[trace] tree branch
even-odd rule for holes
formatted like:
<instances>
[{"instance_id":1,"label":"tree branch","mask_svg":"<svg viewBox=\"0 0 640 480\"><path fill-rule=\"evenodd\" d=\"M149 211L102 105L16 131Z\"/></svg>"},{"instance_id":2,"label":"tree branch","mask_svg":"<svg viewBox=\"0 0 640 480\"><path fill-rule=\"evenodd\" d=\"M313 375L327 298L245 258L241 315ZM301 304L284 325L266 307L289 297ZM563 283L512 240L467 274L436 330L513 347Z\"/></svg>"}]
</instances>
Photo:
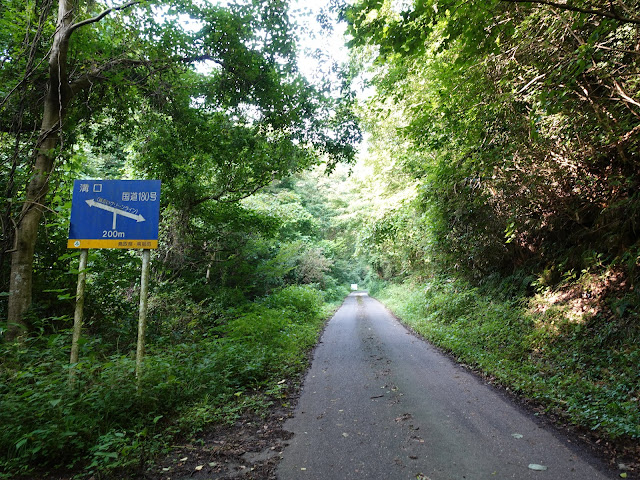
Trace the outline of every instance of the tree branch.
<instances>
[{"instance_id":1,"label":"tree branch","mask_svg":"<svg viewBox=\"0 0 640 480\"><path fill-rule=\"evenodd\" d=\"M640 103L628 95L622 88L618 82L614 79L613 82L616 89L616 90L619 94L623 100L636 106L640 107Z\"/></svg>"},{"instance_id":2,"label":"tree branch","mask_svg":"<svg viewBox=\"0 0 640 480\"><path fill-rule=\"evenodd\" d=\"M224 62L210 55L198 55L200 56L187 57L183 56L177 57L171 57L152 60L127 58L115 58L101 65L95 67L90 71L70 82L70 86L74 94L86 88L95 80L99 80L102 74L113 70L120 67L127 68L145 66L150 68L159 65L162 67L157 70L161 70L175 64L187 64L202 61L213 61L231 73L234 73L228 68Z\"/></svg>"},{"instance_id":3,"label":"tree branch","mask_svg":"<svg viewBox=\"0 0 640 480\"><path fill-rule=\"evenodd\" d=\"M623 49L619 49L608 47L605 46L601 44L597 44L594 48L609 51L617 53L622 53L636 55L640 55L640 51L629 50Z\"/></svg>"},{"instance_id":4,"label":"tree branch","mask_svg":"<svg viewBox=\"0 0 640 480\"><path fill-rule=\"evenodd\" d=\"M640 125L638 125L632 129L624 135L615 143L610 146L611 149L615 149L628 142L633 139L637 138L637 136L640 132Z\"/></svg>"},{"instance_id":5,"label":"tree branch","mask_svg":"<svg viewBox=\"0 0 640 480\"><path fill-rule=\"evenodd\" d=\"M196 206L209 201L216 201L222 203L231 203L250 197L266 186L275 179L276 175L273 173L268 181L257 182L254 186L246 186L251 189L249 190L242 191L242 189L226 189L222 192L216 194L198 198L190 202L190 206ZM237 194L229 199L223 199L223 197L228 194Z\"/></svg>"},{"instance_id":6,"label":"tree branch","mask_svg":"<svg viewBox=\"0 0 640 480\"><path fill-rule=\"evenodd\" d=\"M142 60L126 58L117 58L95 67L92 70L70 82L70 88L74 95L90 86L95 81L101 78L102 74L123 66L126 68L142 66L147 66L153 63L146 60Z\"/></svg>"},{"instance_id":7,"label":"tree branch","mask_svg":"<svg viewBox=\"0 0 640 480\"><path fill-rule=\"evenodd\" d=\"M87 25L98 22L111 13L115 11L118 11L126 9L138 4L142 3L142 0L132 0L127 3L120 6L110 8L105 10L99 14L93 17L84 20L74 24L69 27L67 34L69 36L76 30Z\"/></svg>"},{"instance_id":8,"label":"tree branch","mask_svg":"<svg viewBox=\"0 0 640 480\"><path fill-rule=\"evenodd\" d=\"M626 17L619 14L614 11L610 11L599 9L595 9L583 8L570 5L571 4L560 3L548 0L500 0L509 3L527 3L540 4L558 8L563 10L596 15L626 23L630 23L640 25L640 18Z\"/></svg>"}]
</instances>

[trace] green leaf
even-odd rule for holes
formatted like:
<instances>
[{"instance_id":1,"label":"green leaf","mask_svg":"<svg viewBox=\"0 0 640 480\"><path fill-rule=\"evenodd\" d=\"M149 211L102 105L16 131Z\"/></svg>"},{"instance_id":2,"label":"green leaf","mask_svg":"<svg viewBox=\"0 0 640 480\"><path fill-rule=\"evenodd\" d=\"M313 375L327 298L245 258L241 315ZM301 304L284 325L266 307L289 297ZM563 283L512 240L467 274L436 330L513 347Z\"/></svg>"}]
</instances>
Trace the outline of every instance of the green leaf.
<instances>
[{"instance_id":1,"label":"green leaf","mask_svg":"<svg viewBox=\"0 0 640 480\"><path fill-rule=\"evenodd\" d=\"M103 452L99 451L94 453L94 456L117 459L118 457L118 453L114 452Z\"/></svg>"},{"instance_id":2,"label":"green leaf","mask_svg":"<svg viewBox=\"0 0 640 480\"><path fill-rule=\"evenodd\" d=\"M18 450L27 443L28 439L28 438L25 437L18 441L15 445L16 450Z\"/></svg>"}]
</instances>

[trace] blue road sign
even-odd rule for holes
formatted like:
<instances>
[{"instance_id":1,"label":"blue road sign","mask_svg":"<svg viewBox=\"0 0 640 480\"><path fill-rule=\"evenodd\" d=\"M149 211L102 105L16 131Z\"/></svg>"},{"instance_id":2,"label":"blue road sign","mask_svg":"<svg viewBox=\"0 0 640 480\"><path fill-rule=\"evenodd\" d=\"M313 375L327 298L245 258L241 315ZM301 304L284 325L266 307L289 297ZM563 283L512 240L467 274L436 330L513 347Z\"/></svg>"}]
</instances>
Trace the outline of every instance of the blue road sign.
<instances>
[{"instance_id":1,"label":"blue road sign","mask_svg":"<svg viewBox=\"0 0 640 480\"><path fill-rule=\"evenodd\" d=\"M155 249L158 245L158 231L161 181L157 180L74 180L68 248L113 248L136 249Z\"/></svg>"}]
</instances>

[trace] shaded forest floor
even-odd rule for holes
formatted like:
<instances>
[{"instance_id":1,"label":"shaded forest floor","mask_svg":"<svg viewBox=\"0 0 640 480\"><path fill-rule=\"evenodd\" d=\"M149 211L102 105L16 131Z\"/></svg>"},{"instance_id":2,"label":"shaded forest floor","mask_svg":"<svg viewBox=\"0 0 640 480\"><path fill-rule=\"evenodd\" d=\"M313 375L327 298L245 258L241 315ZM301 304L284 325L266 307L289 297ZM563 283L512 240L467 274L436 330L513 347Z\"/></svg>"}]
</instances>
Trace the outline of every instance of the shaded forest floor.
<instances>
[{"instance_id":1,"label":"shaded forest floor","mask_svg":"<svg viewBox=\"0 0 640 480\"><path fill-rule=\"evenodd\" d=\"M275 480L277 467L283 450L292 434L283 429L284 422L293 414L303 377L299 374L286 379L286 383L276 396L264 401L259 411L251 410L245 411L231 423L208 425L198 434L175 440L167 454L159 457L136 470L115 471L110 475L93 477L89 480L101 480L109 478L145 480L230 479ZM621 474L621 478L640 479L640 445L635 441L623 438L612 440L600 432L577 426L568 420L561 410L551 409L543 402L511 388L498 376L491 374L451 353L447 348L439 348L474 372L485 381L493 385L534 415L543 423L551 425L577 445L597 456ZM60 473L48 476L48 480L70 480L81 472ZM405 325L419 336L426 338L408 322L404 321ZM312 351L307 354L308 364L314 355Z\"/></svg>"},{"instance_id":2,"label":"shaded forest floor","mask_svg":"<svg viewBox=\"0 0 640 480\"><path fill-rule=\"evenodd\" d=\"M215 425L194 439L176 444L170 454L156 462L154 466L134 477L138 480L183 480L194 479L227 480L276 480L276 469L291 433L283 429L284 422L293 414L300 387L292 386L287 391L286 400L276 400L266 411L259 413L247 412L231 425ZM612 467L627 475L621 478L640 479L640 446L628 440L611 441L588 430L571 425L561 416L546 412L544 406L538 402L518 395L496 382L494 378L465 365L482 379L502 391L523 408L537 417L541 423L554 428L581 448L596 456Z\"/></svg>"},{"instance_id":3,"label":"shaded forest floor","mask_svg":"<svg viewBox=\"0 0 640 480\"><path fill-rule=\"evenodd\" d=\"M256 479L272 480L276 479L275 470L287 441L292 435L283 429L284 422L292 413L293 408L276 403L260 415L249 411L231 425L216 425L195 439L174 446L170 454L156 463L152 468L135 478L150 480L211 479Z\"/></svg>"},{"instance_id":4,"label":"shaded forest floor","mask_svg":"<svg viewBox=\"0 0 640 480\"><path fill-rule=\"evenodd\" d=\"M137 469L119 469L108 474L89 476L89 480L109 479L166 480L206 479L211 480L276 480L275 471L286 443L292 434L283 429L283 424L293 413L299 390L299 386L288 387L286 397L274 401L272 405L261 411L245 411L232 423L223 423L210 425L197 435L175 440L168 454L158 457L149 465L141 466ZM20 476L24 480L69 480L88 477L80 472L67 471L51 474L37 473L31 476Z\"/></svg>"}]
</instances>

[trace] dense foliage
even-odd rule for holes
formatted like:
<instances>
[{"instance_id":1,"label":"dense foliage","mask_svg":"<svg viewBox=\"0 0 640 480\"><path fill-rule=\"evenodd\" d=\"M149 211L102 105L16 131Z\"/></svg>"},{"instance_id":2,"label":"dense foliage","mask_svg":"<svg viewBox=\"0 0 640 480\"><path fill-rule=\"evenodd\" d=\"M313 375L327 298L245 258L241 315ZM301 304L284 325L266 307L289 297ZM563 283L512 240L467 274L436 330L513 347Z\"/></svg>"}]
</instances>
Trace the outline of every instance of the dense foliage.
<instances>
[{"instance_id":1,"label":"dense foliage","mask_svg":"<svg viewBox=\"0 0 640 480\"><path fill-rule=\"evenodd\" d=\"M640 345L640 163L639 152L640 112L638 2L537 2L432 0L411 2L361 0L345 11L354 50L353 65L367 74L375 93L360 112L371 136L366 162L370 170L368 191L378 192L359 234L359 251L373 269L368 284L418 331L511 388L531 397L573 422L609 438L638 439L638 373L634 370ZM402 289L389 284L405 282Z\"/></svg>"},{"instance_id":2,"label":"dense foliage","mask_svg":"<svg viewBox=\"0 0 640 480\"><path fill-rule=\"evenodd\" d=\"M2 210L2 290L8 292L7 338L14 338L30 328L27 318L39 269L33 268L42 249L35 246L42 215L49 217L65 197L64 174L89 175L97 157L104 165L93 171L103 177L134 175L159 179L164 183L162 200L184 231L213 203L235 203L275 180L324 162L330 170L338 163L352 161L359 132L349 108L349 84L334 78L312 84L297 70L295 31L285 2L241 2L220 6L186 0L129 2L115 7L108 2L82 2L76 7L67 0L54 9L51 2L8 2L0 6L0 23L8 28L1 45L3 68L0 77L0 117L2 172L0 187L6 194ZM175 231L175 241L180 242L183 232Z\"/></svg>"},{"instance_id":3,"label":"dense foliage","mask_svg":"<svg viewBox=\"0 0 640 480\"><path fill-rule=\"evenodd\" d=\"M475 278L493 272L508 273L525 264L555 268L557 276L568 271L580 272L602 261L625 271L632 283L638 277L638 138L639 124L637 25L596 15L507 2L446 2L426 1L400 13L384 2L360 2L349 14L353 44L375 45L374 78L377 94L366 114L375 125L381 117L396 127L391 138L378 135L374 140L393 154L392 160L403 174L418 181L420 186L415 205L426 219L432 234L426 240L436 247L438 262ZM623 10L637 12L638 6L627 1ZM399 156L390 143L407 146Z\"/></svg>"},{"instance_id":4,"label":"dense foliage","mask_svg":"<svg viewBox=\"0 0 640 480\"><path fill-rule=\"evenodd\" d=\"M281 395L279 381L300 372L331 305L341 301L359 273L349 261L353 248L339 239L339 221L324 174L353 161L359 130L349 106L352 101L349 82L334 75L310 81L297 70L297 31L285 2L233 2L223 6L189 1L80 2L39 0L2 2L0 8L0 176L2 229L0 264L0 314L12 318L11 301L23 294L25 308L14 322L3 323L0 371L0 476L33 475L60 468L118 477L124 468L141 468L179 435L188 435L212 422L230 420L244 408L260 408ZM90 251L79 363L68 365L79 253L65 249L74 178L152 178L162 180L159 248L152 253L146 355L139 381L134 376L140 284L140 259L137 251L94 250ZM38 236L29 236L23 226L35 223Z\"/></svg>"},{"instance_id":5,"label":"dense foliage","mask_svg":"<svg viewBox=\"0 0 640 480\"><path fill-rule=\"evenodd\" d=\"M306 364L307 351L315 342L331 305L341 301L360 274L348 260L353 249L340 243L338 210L329 200L330 183L321 169L310 174L288 178L239 203L204 210L208 216L190 226L175 245L170 241L177 228L166 224L161 248L153 255L146 358L140 383L135 379L135 352L140 259L136 253L100 250L90 251L85 324L73 389L68 384L70 330L77 255L50 252L53 267L42 282L57 280L56 289L43 287L32 321L36 331L21 343L3 344L0 383L2 424L0 472L9 477L35 469L70 468L118 476L126 469L139 469L170 444L172 436L195 433L211 422L230 421L246 408L260 409L281 396L282 380L297 375ZM49 226L50 239L65 238L66 226ZM165 221L173 218L165 211Z\"/></svg>"},{"instance_id":6,"label":"dense foliage","mask_svg":"<svg viewBox=\"0 0 640 480\"><path fill-rule=\"evenodd\" d=\"M285 1L239 1L221 5L187 0L112 2L9 0L0 4L0 188L4 193L0 207L0 313L5 317L26 270L33 276L18 322L0 327L6 341L0 345L0 478L66 468L89 475L121 477L133 468L141 469L178 434L187 435L282 396L281 379L299 373L331 304L342 300L350 283L365 283L417 331L511 389L536 401L541 408L603 437L637 443L640 342L640 164L639 1L522 2L513 0L359 0L343 10L352 49L351 67L309 80L297 70L296 30ZM74 383L70 385L68 359L78 254L66 249L72 180L78 178L154 178L162 180L160 241L152 259L147 356L139 383L134 374L140 261L137 252L102 250L90 252L84 329ZM368 148L354 172L342 168L354 160L360 121L368 129ZM357 106L352 85L361 78L376 93ZM38 233L25 243L29 221ZM318 18L327 24L334 10L326 10Z\"/></svg>"},{"instance_id":7,"label":"dense foliage","mask_svg":"<svg viewBox=\"0 0 640 480\"><path fill-rule=\"evenodd\" d=\"M3 364L0 380L2 432L0 438L3 453L0 459L0 478L10 478L38 467L40 474L51 468L83 468L85 472L116 473L126 467L141 468L171 444L173 435L194 433L210 423L233 420L243 409L264 407L284 386L278 381L299 372L306 362L306 350L314 344L325 317L322 294L310 286L290 286L254 303L227 300L227 310L220 312L220 298L207 304L194 305L188 300L190 311L175 319L171 331L159 320L145 360L144 373L139 383L134 378L135 361L126 348L115 348L105 336L95 334L88 336L82 346L80 363L76 367L76 388L70 388L67 377L69 332L30 337L23 345L3 345ZM175 290L171 299L178 302L181 290Z\"/></svg>"}]
</instances>

